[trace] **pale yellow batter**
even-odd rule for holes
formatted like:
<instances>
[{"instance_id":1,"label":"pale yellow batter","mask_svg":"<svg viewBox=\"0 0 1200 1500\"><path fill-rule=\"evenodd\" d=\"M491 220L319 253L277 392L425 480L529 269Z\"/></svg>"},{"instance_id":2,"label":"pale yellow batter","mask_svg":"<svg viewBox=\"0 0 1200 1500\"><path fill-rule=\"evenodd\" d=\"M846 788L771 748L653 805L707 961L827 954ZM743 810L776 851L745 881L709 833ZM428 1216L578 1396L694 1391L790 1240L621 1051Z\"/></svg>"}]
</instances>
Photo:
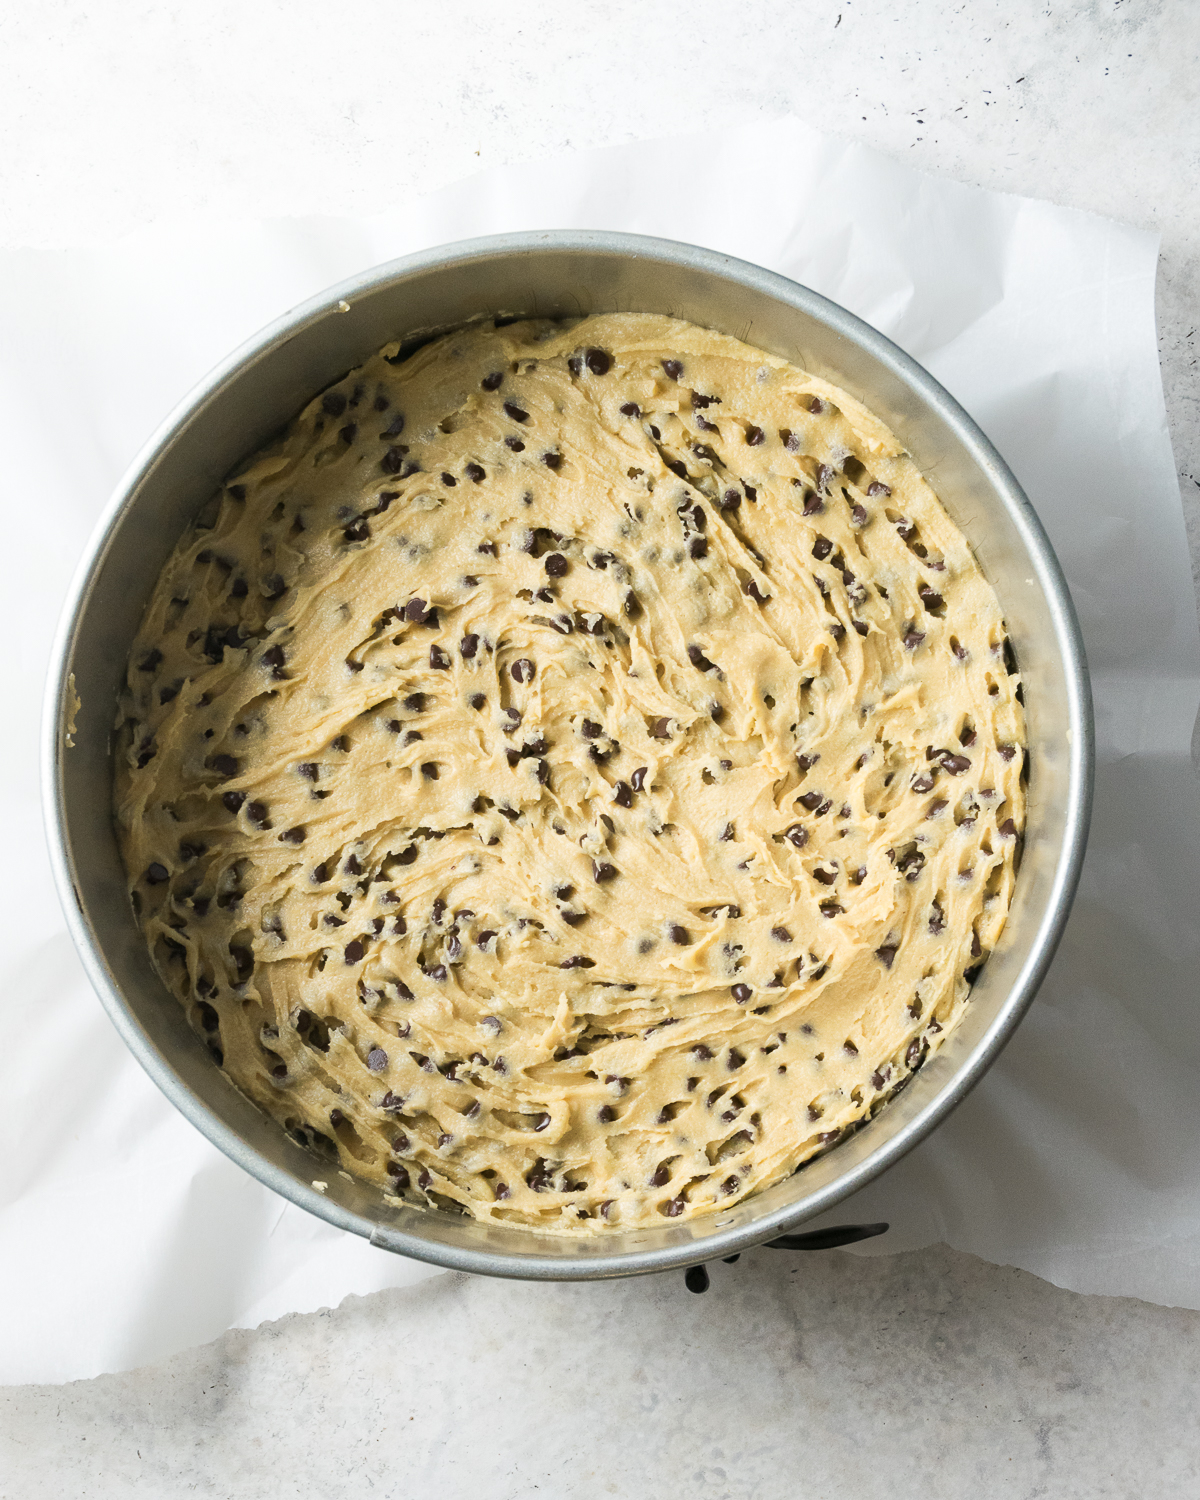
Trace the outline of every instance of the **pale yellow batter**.
<instances>
[{"instance_id":1,"label":"pale yellow batter","mask_svg":"<svg viewBox=\"0 0 1200 1500\"><path fill-rule=\"evenodd\" d=\"M662 316L471 327L400 359L394 344L311 402L285 435L226 485L165 566L135 643L121 708L116 804L132 899L157 966L237 1085L305 1142L333 1142L344 1167L404 1200L555 1231L596 1231L712 1212L780 1179L869 1115L946 1036L1007 917L1022 819L1023 715L999 606L963 538L889 430L845 393L745 344Z\"/></svg>"}]
</instances>

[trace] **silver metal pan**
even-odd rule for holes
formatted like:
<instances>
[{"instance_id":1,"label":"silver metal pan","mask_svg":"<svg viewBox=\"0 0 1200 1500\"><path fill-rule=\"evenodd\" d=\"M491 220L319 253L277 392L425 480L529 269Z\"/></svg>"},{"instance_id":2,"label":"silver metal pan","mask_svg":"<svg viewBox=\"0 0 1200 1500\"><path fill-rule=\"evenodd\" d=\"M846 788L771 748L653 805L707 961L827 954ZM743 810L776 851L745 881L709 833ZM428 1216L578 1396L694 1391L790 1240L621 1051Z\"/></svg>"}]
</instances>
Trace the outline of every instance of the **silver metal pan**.
<instances>
[{"instance_id":1,"label":"silver metal pan","mask_svg":"<svg viewBox=\"0 0 1200 1500\"><path fill-rule=\"evenodd\" d=\"M169 1099L230 1158L297 1205L384 1248L465 1272L537 1279L601 1278L695 1265L777 1238L865 1185L919 1142L959 1103L997 1057L1038 990L1066 923L1085 849L1093 771L1093 732L1087 671L1076 618L1062 573L1037 516L1006 465L973 421L927 372L864 322L814 292L758 267L697 247L623 234L547 231L457 243L404 258L343 283L268 327L211 373L154 436L119 487L80 565L57 636L47 693L43 749L48 837L66 918L92 982L124 1041ZM218 1069L153 970L130 908L111 815L110 730L130 643L158 573L184 529L230 471L321 390L391 338L418 337L492 312L556 317L625 310L666 312L737 336L842 385L890 424L966 535L1001 602L1022 673L1030 750L1029 797L1023 861L1004 937L980 975L962 1023L904 1091L846 1141L786 1180L725 1212L676 1225L574 1239L386 1204L377 1191L329 1170L241 1096ZM327 1194L311 1188L314 1176L328 1180Z\"/></svg>"}]
</instances>

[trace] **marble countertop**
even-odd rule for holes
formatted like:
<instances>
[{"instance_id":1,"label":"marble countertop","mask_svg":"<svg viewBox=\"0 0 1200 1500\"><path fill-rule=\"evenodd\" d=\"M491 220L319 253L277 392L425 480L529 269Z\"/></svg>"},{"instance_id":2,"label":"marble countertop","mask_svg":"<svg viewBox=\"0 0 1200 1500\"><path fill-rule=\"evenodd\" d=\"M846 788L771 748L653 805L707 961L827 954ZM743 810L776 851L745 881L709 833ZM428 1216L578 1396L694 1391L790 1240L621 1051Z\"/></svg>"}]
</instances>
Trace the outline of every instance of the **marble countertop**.
<instances>
[{"instance_id":1,"label":"marble countertop","mask_svg":"<svg viewBox=\"0 0 1200 1500\"><path fill-rule=\"evenodd\" d=\"M1200 1314L1065 1292L1028 1275L938 1248L879 1259L757 1251L715 1271L709 1295L691 1296L678 1274L610 1285L533 1287L449 1276L224 1338L145 1370L68 1385L0 1390L0 1500L133 1496L512 1497L792 1497L1129 1496L1200 1492ZM284 12L263 0L130 7L115 0L71 0L55 9L10 9L0 26L0 243L53 247L162 218L201 214L340 214L394 206L483 166L789 111L932 171L1105 214L1160 231L1159 348L1195 576L1200 579L1200 118L1194 106L1200 8L1167 1L832 0L695 0L654 6L603 0L577 11L541 0L503 9L469 0L362 0L351 11L297 0Z\"/></svg>"}]
</instances>

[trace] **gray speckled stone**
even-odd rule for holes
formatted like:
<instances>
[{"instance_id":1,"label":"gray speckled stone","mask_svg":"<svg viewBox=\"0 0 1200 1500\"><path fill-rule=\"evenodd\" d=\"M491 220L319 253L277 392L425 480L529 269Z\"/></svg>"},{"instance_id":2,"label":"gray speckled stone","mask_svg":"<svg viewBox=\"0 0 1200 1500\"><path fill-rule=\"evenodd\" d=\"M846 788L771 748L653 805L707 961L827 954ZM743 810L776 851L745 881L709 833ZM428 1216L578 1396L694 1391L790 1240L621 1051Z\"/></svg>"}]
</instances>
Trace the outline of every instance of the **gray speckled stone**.
<instances>
[{"instance_id":1,"label":"gray speckled stone","mask_svg":"<svg viewBox=\"0 0 1200 1500\"><path fill-rule=\"evenodd\" d=\"M1062 1292L1027 1274L936 1248L877 1260L759 1250L732 1266L717 1264L706 1296L689 1294L680 1274L611 1284L534 1286L446 1276L416 1288L351 1299L335 1312L289 1317L253 1333L237 1332L150 1369L66 1386L0 1391L0 1493L24 1500L138 1496L226 1496L478 1500L524 1497L722 1500L876 1500L984 1497L1129 1497L1200 1494L1200 1314Z\"/></svg>"}]
</instances>

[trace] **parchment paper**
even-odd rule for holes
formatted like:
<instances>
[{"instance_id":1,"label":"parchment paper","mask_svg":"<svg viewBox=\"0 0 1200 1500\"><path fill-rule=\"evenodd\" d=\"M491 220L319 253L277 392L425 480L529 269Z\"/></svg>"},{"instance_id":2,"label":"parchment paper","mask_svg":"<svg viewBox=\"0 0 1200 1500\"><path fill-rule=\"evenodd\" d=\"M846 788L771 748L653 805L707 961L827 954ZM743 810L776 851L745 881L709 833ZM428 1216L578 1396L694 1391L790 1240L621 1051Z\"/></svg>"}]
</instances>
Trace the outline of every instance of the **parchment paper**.
<instances>
[{"instance_id":1,"label":"parchment paper","mask_svg":"<svg viewBox=\"0 0 1200 1500\"><path fill-rule=\"evenodd\" d=\"M878 1254L938 1240L1072 1287L1200 1308L1200 791L1188 751L1200 693L1200 638L1156 354L1153 307L1157 238L1089 215L932 178L789 119L732 131L614 149L488 173L372 219L170 224L111 245L0 253L0 450L5 454L3 631L0 790L6 857L0 861L0 1112L4 1149L0 1154L0 1382L63 1381L144 1364L224 1331L433 1274L310 1219L231 1166L170 1108L124 1051L85 981L58 913L39 822L35 734L51 633L70 574L113 485L147 434L208 368L262 324L341 277L410 250L479 233L538 227L621 228L705 244L771 267L836 299L891 336L948 386L1000 447L1044 519L1074 590L1095 682L1100 763L1091 847L1075 912L1051 976L1014 1042L974 1094L925 1145L827 1220L889 1219L892 1231L865 1249Z\"/></svg>"}]
</instances>

